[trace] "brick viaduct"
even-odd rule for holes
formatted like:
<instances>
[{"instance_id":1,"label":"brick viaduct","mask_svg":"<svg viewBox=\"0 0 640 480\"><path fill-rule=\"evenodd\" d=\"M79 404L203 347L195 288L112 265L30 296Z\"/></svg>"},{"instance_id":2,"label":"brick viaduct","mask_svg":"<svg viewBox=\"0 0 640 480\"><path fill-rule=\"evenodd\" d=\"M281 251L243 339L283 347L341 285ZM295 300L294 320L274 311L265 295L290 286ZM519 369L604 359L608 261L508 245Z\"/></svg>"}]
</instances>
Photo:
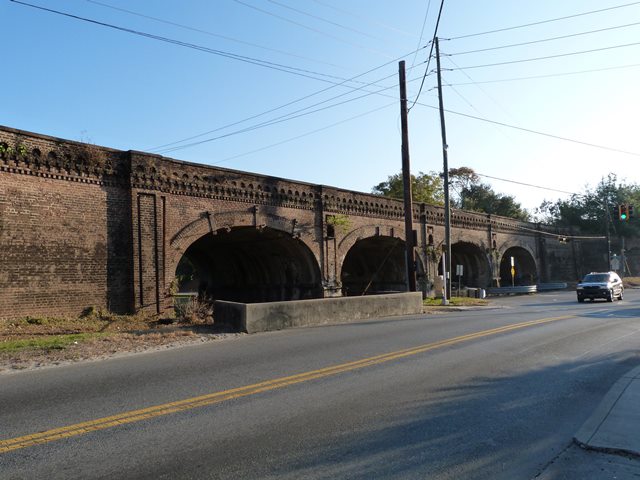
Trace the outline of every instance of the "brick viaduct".
<instances>
[{"instance_id":1,"label":"brick viaduct","mask_svg":"<svg viewBox=\"0 0 640 480\"><path fill-rule=\"evenodd\" d=\"M172 293L183 291L199 292L215 298L249 302L311 298L405 290L403 203L375 195L179 161L142 152L122 151L0 127L0 318L53 315L78 315L90 305L117 313L142 311L161 313L172 306ZM553 231L536 224L455 209L452 213L452 264L464 265L463 284L474 287L511 283L510 258L515 257L516 284L573 280L589 269L605 268L604 246L590 242L559 243ZM442 207L420 204L414 206L413 216L417 236L418 282L429 291L438 275L444 232Z\"/></svg>"}]
</instances>

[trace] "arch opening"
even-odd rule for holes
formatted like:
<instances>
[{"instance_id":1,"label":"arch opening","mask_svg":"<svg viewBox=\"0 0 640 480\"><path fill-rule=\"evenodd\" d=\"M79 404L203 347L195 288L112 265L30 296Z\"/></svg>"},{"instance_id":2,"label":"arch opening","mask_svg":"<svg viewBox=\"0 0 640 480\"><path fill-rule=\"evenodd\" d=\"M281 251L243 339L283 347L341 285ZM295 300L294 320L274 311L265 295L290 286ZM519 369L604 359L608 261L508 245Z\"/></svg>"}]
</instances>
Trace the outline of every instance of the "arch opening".
<instances>
[{"instance_id":1,"label":"arch opening","mask_svg":"<svg viewBox=\"0 0 640 480\"><path fill-rule=\"evenodd\" d=\"M187 248L176 269L176 278L179 293L192 293L208 300L224 300L248 303L295 300L322 297L321 274L314 255L304 243L281 231L269 228L257 229L253 227L239 227L228 230L220 230L213 234L208 234L197 240Z\"/></svg>"},{"instance_id":2,"label":"arch opening","mask_svg":"<svg viewBox=\"0 0 640 480\"><path fill-rule=\"evenodd\" d=\"M491 272L489 262L486 255L479 246L469 242L457 242L451 246L451 282L458 288L458 276L456 272L457 265L462 265L463 269L463 273L460 277L459 287L484 288L490 286L491 276Z\"/></svg>"},{"instance_id":3,"label":"arch opening","mask_svg":"<svg viewBox=\"0 0 640 480\"><path fill-rule=\"evenodd\" d=\"M511 247L504 252L500 264L500 286L512 286L511 263L511 256L514 260L514 268L515 274L513 278L513 283L515 286L534 285L538 282L537 270L535 261L529 251L521 247Z\"/></svg>"},{"instance_id":4,"label":"arch opening","mask_svg":"<svg viewBox=\"0 0 640 480\"><path fill-rule=\"evenodd\" d=\"M344 260L341 273L342 292L343 296L356 296L368 294L376 294L406 291L406 277L405 242L397 238L385 236L376 236L359 240L350 248Z\"/></svg>"}]
</instances>

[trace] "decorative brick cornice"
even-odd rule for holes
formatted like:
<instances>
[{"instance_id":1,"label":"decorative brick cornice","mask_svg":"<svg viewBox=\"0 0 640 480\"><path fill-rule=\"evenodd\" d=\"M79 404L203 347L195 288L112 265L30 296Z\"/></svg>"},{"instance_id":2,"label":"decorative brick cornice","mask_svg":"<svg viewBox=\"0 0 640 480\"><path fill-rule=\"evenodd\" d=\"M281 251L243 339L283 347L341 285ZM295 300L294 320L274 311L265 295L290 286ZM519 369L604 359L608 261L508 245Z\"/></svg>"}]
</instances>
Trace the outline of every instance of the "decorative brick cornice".
<instances>
[{"instance_id":1,"label":"decorative brick cornice","mask_svg":"<svg viewBox=\"0 0 640 480\"><path fill-rule=\"evenodd\" d=\"M68 142L57 139L12 130L6 131L0 129L0 170L11 173L29 175L62 180L94 184L121 183L128 181L129 173L128 165L121 152L89 144L76 142Z\"/></svg>"}]
</instances>

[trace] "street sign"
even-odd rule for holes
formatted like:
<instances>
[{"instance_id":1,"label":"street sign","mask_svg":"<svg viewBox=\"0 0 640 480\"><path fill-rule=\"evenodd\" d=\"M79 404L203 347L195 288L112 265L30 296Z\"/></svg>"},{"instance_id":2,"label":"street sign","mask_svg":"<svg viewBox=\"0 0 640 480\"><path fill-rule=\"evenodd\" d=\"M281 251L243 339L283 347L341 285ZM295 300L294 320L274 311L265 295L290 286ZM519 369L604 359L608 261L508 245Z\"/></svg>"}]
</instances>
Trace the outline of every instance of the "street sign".
<instances>
[{"instance_id":1,"label":"street sign","mask_svg":"<svg viewBox=\"0 0 640 480\"><path fill-rule=\"evenodd\" d=\"M456 275L461 276L463 275L464 266L462 265L456 265Z\"/></svg>"}]
</instances>

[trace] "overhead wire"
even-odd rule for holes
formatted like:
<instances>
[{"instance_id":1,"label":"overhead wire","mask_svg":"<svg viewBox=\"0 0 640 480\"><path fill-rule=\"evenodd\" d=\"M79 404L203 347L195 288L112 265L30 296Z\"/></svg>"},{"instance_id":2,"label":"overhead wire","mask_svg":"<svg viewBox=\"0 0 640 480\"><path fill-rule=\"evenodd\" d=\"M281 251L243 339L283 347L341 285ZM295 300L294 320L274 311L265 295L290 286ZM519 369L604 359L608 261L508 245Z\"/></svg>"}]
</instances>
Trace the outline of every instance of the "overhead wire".
<instances>
[{"instance_id":1,"label":"overhead wire","mask_svg":"<svg viewBox=\"0 0 640 480\"><path fill-rule=\"evenodd\" d=\"M598 69L591 69L568 72L562 72L550 74L532 75L533 76L515 77L502 79L486 80L476 80L469 82L462 82L443 84L443 86L458 86L480 84L485 84L506 82L541 79L589 73L593 73L612 70L628 68L640 67L640 63L638 64L632 64L600 68ZM465 71L456 65L459 70L464 72Z\"/></svg>"},{"instance_id":2,"label":"overhead wire","mask_svg":"<svg viewBox=\"0 0 640 480\"><path fill-rule=\"evenodd\" d=\"M130 29L52 9L43 7L18 0L10 0L15 3L67 17L145 37L195 49L268 68L272 68L289 73L299 74L305 72L321 76L332 77L332 76L266 61L200 46ZM516 126L450 110L445 110L449 113L526 132L596 148L640 157L638 153L568 138L552 134ZM580 54L638 45L638 43L614 46L580 52L509 62L504 62L500 64L517 63L524 61L531 61L570 55ZM417 104L434 109L439 108L417 102L419 101L417 96L412 106ZM619 8L640 3L636 2L612 8ZM460 69L479 68L482 66L460 67ZM380 92L369 92L365 96L375 94ZM423 78L423 84L428 72L427 69ZM441 13L444 0L442 1L440 12ZM483 66L495 66L495 64ZM321 78L311 77L317 80ZM396 85L384 89L390 89ZM595 13L596 11L584 13ZM597 10L603 11L608 9Z\"/></svg>"},{"instance_id":3,"label":"overhead wire","mask_svg":"<svg viewBox=\"0 0 640 480\"><path fill-rule=\"evenodd\" d=\"M453 59L449 57L445 57L449 62L459 69L459 71L471 81L471 84L475 85L476 87L505 113L513 119L510 113L496 100L471 77L465 70L460 68ZM454 84L448 83L444 85L452 88L458 85Z\"/></svg>"},{"instance_id":4,"label":"overhead wire","mask_svg":"<svg viewBox=\"0 0 640 480\"><path fill-rule=\"evenodd\" d=\"M323 1L319 0L311 0L316 3L343 14L349 16L362 20L369 21L369 22L382 27L390 31L411 37L416 37L413 34L400 29L390 25L383 23L378 20L368 16L351 12L335 6Z\"/></svg>"},{"instance_id":5,"label":"overhead wire","mask_svg":"<svg viewBox=\"0 0 640 480\"><path fill-rule=\"evenodd\" d=\"M103 2L96 0L85 0L86 2L142 18L187 30L207 35L256 48L300 59L338 68L344 68L344 67L328 62L297 54L273 48L224 35L164 19L123 8L119 7Z\"/></svg>"},{"instance_id":6,"label":"overhead wire","mask_svg":"<svg viewBox=\"0 0 640 480\"><path fill-rule=\"evenodd\" d=\"M524 182L517 181L493 176L476 172L475 173L479 176L501 181L520 185L539 189L557 192L560 193L572 195L578 195L577 193L553 188L536 185Z\"/></svg>"},{"instance_id":7,"label":"overhead wire","mask_svg":"<svg viewBox=\"0 0 640 480\"><path fill-rule=\"evenodd\" d=\"M460 67L460 69L473 69L507 65L552 59L598 52L621 48L625 48L640 45L640 42L632 42L634 43L623 44L580 51L531 58L492 63L488 64L473 65Z\"/></svg>"},{"instance_id":8,"label":"overhead wire","mask_svg":"<svg viewBox=\"0 0 640 480\"><path fill-rule=\"evenodd\" d=\"M617 9L624 8L640 4L640 1L633 2L624 4L601 9L584 12L540 21L534 22L508 27L486 31L462 35L447 38L447 40L455 40L497 33L528 27L554 22L578 17Z\"/></svg>"},{"instance_id":9,"label":"overhead wire","mask_svg":"<svg viewBox=\"0 0 640 480\"><path fill-rule=\"evenodd\" d=\"M233 0L234 2L256 11L260 12L267 15L298 26L313 32L327 37L342 43L361 49L375 53L384 56L388 56L386 53L380 52L362 45L348 41L319 29L309 26L288 18L250 4L242 0Z\"/></svg>"},{"instance_id":10,"label":"overhead wire","mask_svg":"<svg viewBox=\"0 0 640 480\"><path fill-rule=\"evenodd\" d=\"M546 137L600 149L633 156L640 157L640 153L634 152L596 144L560 136L523 127L512 125L502 122L495 121L484 118L447 109L444 109L445 112L455 115L505 127ZM418 105L432 109L438 110L439 107L421 103L417 103Z\"/></svg>"},{"instance_id":11,"label":"overhead wire","mask_svg":"<svg viewBox=\"0 0 640 480\"><path fill-rule=\"evenodd\" d=\"M419 98L421 93L427 76L429 72L430 63L432 56L439 25L443 9L444 4L444 0L441 0L441 3L434 30L433 36L432 36L430 52L427 59L426 63L427 63L423 77L422 81L417 94L411 106L407 108L407 112L410 112L415 105Z\"/></svg>"},{"instance_id":12,"label":"overhead wire","mask_svg":"<svg viewBox=\"0 0 640 480\"><path fill-rule=\"evenodd\" d=\"M347 26L341 24L324 18L317 15L311 14L302 10L290 6L278 1L274 0L266 0L283 8L293 11L302 15L307 16L331 25L336 26L345 30L349 31L368 37L372 39L381 40L374 36L351 27Z\"/></svg>"},{"instance_id":13,"label":"overhead wire","mask_svg":"<svg viewBox=\"0 0 640 480\"><path fill-rule=\"evenodd\" d=\"M10 0L11 2L36 9L97 25L140 36L180 46L247 63L275 70L329 83L331 83L330 78L344 80L343 78L336 76L268 61L211 48L158 35L148 33L76 15L36 5L19 0Z\"/></svg>"},{"instance_id":14,"label":"overhead wire","mask_svg":"<svg viewBox=\"0 0 640 480\"><path fill-rule=\"evenodd\" d=\"M627 24L593 30L558 36L524 42L496 46L460 52L449 53L448 56L455 56L492 51L509 48L531 45L581 36L624 28L627 28L640 25L640 22L636 22Z\"/></svg>"},{"instance_id":15,"label":"overhead wire","mask_svg":"<svg viewBox=\"0 0 640 480\"><path fill-rule=\"evenodd\" d=\"M354 76L339 83L334 84L325 88L265 111L245 118L202 133L151 148L150 151L156 151L169 146L178 144L232 127L277 111L321 94L338 87L345 86L351 89L349 93L357 89L346 84L387 66L413 53L409 53L359 74ZM363 86L367 87L375 84L376 82L366 84L363 82ZM343 96L343 94L330 98L329 100L339 98ZM419 49L426 49L425 45Z\"/></svg>"},{"instance_id":16,"label":"overhead wire","mask_svg":"<svg viewBox=\"0 0 640 480\"><path fill-rule=\"evenodd\" d=\"M396 87L397 83L394 84L380 89L376 91L368 91L363 95L345 100L312 110L309 109L323 104L349 94L353 93L356 89L317 103L269 120L251 126L214 137L190 143L162 149L156 149L156 153L164 154L169 153L225 138L267 127L289 121L340 106L355 101L375 95L380 95L386 97L391 97L381 93ZM396 75L395 73L382 79L377 80L376 83ZM417 81L419 77L412 80L410 81Z\"/></svg>"},{"instance_id":17,"label":"overhead wire","mask_svg":"<svg viewBox=\"0 0 640 480\"><path fill-rule=\"evenodd\" d=\"M352 98L336 103L312 110L309 109L324 104L339 97L353 93L353 91L346 92L338 96L317 103L311 106L305 107L300 109L261 123L238 130L219 135L211 138L159 150L156 152L163 154L215 141L223 138L227 138L238 134L245 133L266 127L282 123L323 111L374 95L392 88L395 88L396 84L372 92L368 92L360 96ZM394 74L384 78L390 78Z\"/></svg>"},{"instance_id":18,"label":"overhead wire","mask_svg":"<svg viewBox=\"0 0 640 480\"><path fill-rule=\"evenodd\" d=\"M430 9L431 4L431 0L428 0L427 8L425 14L423 21L419 38L417 46L418 47L421 45L424 34L424 32ZM415 64L415 63L417 56L418 51L416 51L413 58L411 65L412 68Z\"/></svg>"},{"instance_id":19,"label":"overhead wire","mask_svg":"<svg viewBox=\"0 0 640 480\"><path fill-rule=\"evenodd\" d=\"M382 110L391 106L396 105L396 101L368 111L331 124L284 140L279 142L262 147L251 151L236 155L217 161L212 162L214 165L226 162L238 158L263 151L311 135L334 127L376 112Z\"/></svg>"}]
</instances>

